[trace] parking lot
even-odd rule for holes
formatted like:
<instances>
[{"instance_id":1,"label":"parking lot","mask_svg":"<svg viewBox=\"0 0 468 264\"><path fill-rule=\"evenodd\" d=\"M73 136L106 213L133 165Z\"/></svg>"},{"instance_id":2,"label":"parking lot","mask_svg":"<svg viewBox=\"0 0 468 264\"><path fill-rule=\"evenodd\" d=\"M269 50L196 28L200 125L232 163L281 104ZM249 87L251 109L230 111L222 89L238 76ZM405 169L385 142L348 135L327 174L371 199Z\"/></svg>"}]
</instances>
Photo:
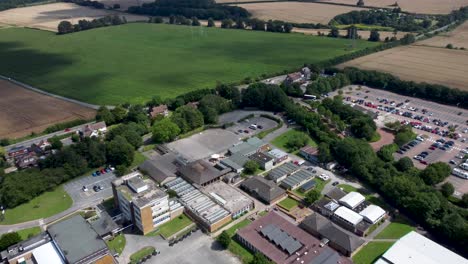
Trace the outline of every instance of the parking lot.
<instances>
[{"instance_id":1,"label":"parking lot","mask_svg":"<svg viewBox=\"0 0 468 264\"><path fill-rule=\"evenodd\" d=\"M232 131L220 129L209 129L199 133L183 139L178 140L167 145L169 149L173 151L182 155L191 161L205 158L209 157L213 154L219 154L224 153L227 149L240 141L241 137L232 132Z\"/></svg>"},{"instance_id":2,"label":"parking lot","mask_svg":"<svg viewBox=\"0 0 468 264\"><path fill-rule=\"evenodd\" d=\"M247 119L228 128L226 129L233 132L243 137L251 136L259 133L266 130L276 127L277 124L278 123L270 119L262 117L252 117L254 118Z\"/></svg>"},{"instance_id":3,"label":"parking lot","mask_svg":"<svg viewBox=\"0 0 468 264\"><path fill-rule=\"evenodd\" d=\"M415 166L421 169L425 168L428 164L440 161L448 163L453 168L457 167L461 163L466 162L465 156L468 151L468 111L463 109L396 94L381 90L374 89L363 86L361 87L353 85L351 91L349 87L343 89L345 102L351 104L357 104L367 109L371 109L379 113L379 117L376 122L378 126L382 127L385 123L395 121L412 126L415 133L423 138L424 142L419 142L413 146L405 145L395 156L397 159L405 156L412 158ZM448 179L454 186L456 191L455 195L460 196L464 193L468 193L468 180L462 179L452 175Z\"/></svg>"},{"instance_id":4,"label":"parking lot","mask_svg":"<svg viewBox=\"0 0 468 264\"><path fill-rule=\"evenodd\" d=\"M98 176L87 176L76 179L69 182L64 185L65 190L71 197L76 204L86 204L102 200L110 197L114 194L112 194L111 182L117 178L113 172L111 172ZM94 191L92 187L96 185L100 185L103 189L98 192ZM87 191L83 191L83 186L86 186Z\"/></svg>"}]
</instances>

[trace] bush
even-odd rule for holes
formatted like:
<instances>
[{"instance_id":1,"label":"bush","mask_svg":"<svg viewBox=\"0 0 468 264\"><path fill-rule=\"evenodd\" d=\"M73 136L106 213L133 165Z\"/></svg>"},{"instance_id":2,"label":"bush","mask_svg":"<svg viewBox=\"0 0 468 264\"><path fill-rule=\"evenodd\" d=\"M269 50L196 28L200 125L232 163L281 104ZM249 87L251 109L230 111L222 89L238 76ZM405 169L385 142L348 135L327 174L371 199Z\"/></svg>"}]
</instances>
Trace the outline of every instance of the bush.
<instances>
[{"instance_id":1,"label":"bush","mask_svg":"<svg viewBox=\"0 0 468 264\"><path fill-rule=\"evenodd\" d=\"M246 162L244 166L244 172L247 174L252 174L256 172L259 168L259 164L256 162L252 160L250 160Z\"/></svg>"}]
</instances>

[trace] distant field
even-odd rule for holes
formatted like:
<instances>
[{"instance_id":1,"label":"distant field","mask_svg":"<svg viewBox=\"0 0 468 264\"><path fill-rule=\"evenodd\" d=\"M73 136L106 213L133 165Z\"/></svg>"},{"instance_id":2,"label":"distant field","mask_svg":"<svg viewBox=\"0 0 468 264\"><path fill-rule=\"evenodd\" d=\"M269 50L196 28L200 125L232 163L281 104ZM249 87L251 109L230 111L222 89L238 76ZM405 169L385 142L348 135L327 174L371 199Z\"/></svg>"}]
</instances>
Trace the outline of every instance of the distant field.
<instances>
[{"instance_id":1,"label":"distant field","mask_svg":"<svg viewBox=\"0 0 468 264\"><path fill-rule=\"evenodd\" d=\"M440 47L445 47L449 44L451 44L455 47L459 48L463 47L468 49L468 22L464 22L464 23L455 29L447 33L441 33L434 37L418 42L418 45L422 45Z\"/></svg>"},{"instance_id":2,"label":"distant field","mask_svg":"<svg viewBox=\"0 0 468 264\"><path fill-rule=\"evenodd\" d=\"M7 81L0 80L0 138L14 138L26 136L33 132L41 132L46 128L56 123L60 123L77 119L90 119L94 117L95 113L93 109L88 108L28 90Z\"/></svg>"},{"instance_id":3,"label":"distant field","mask_svg":"<svg viewBox=\"0 0 468 264\"><path fill-rule=\"evenodd\" d=\"M71 3L53 3L51 4L40 5L11 9L0 12L0 24L16 25L17 26L35 28L52 31L57 31L57 27L61 20L66 20L74 24L83 19L90 20L103 17L107 15L117 14L122 15L122 13L120 13L103 9L98 9L76 5ZM128 14L125 14L127 21L146 21L148 17Z\"/></svg>"},{"instance_id":4,"label":"distant field","mask_svg":"<svg viewBox=\"0 0 468 264\"><path fill-rule=\"evenodd\" d=\"M260 19L267 20L271 19L274 20L280 20L297 23L317 23L328 24L329 21L337 15L349 12L355 10L367 10L361 8L313 3L295 2L271 2L267 3L240 4L236 5L247 9L255 17Z\"/></svg>"},{"instance_id":5,"label":"distant field","mask_svg":"<svg viewBox=\"0 0 468 264\"><path fill-rule=\"evenodd\" d=\"M0 41L0 62L0 74L9 76L53 93L96 104L114 104L128 102L142 102L156 95L168 98L193 90L215 86L217 81L226 82L236 82L248 77L254 77L295 69L306 63L313 63L322 61L351 52L349 40L307 36L296 34L286 34L241 30L181 26L141 23L131 23L126 25L101 28L65 35L56 35L50 32L19 28L2 29ZM378 44L360 40L359 48L371 47Z\"/></svg>"},{"instance_id":6,"label":"distant field","mask_svg":"<svg viewBox=\"0 0 468 264\"><path fill-rule=\"evenodd\" d=\"M98 2L100 2L109 7L113 7L114 4L119 4L120 6L120 10L125 11L130 7L133 6L139 6L143 4L148 3L154 2L154 0L98 0Z\"/></svg>"},{"instance_id":7,"label":"distant field","mask_svg":"<svg viewBox=\"0 0 468 264\"><path fill-rule=\"evenodd\" d=\"M458 9L463 6L468 6L468 0L408 0L402 0L398 1L394 0L364 0L365 5L369 6L382 7L388 7L393 8L390 6L397 2L400 8L404 11L416 13L433 14L446 14L450 13L453 9ZM355 0L318 0L321 2L344 3L345 4L355 5L358 2Z\"/></svg>"},{"instance_id":8,"label":"distant field","mask_svg":"<svg viewBox=\"0 0 468 264\"><path fill-rule=\"evenodd\" d=\"M319 32L327 34L330 32L330 29L315 29L297 28L293 28L293 32L308 34L313 35L318 35ZM393 32L385 31L379 31L381 41L384 41L386 37L390 38L394 36ZM370 31L368 30L358 30L358 35L361 36L361 39L366 40L368 39L370 35ZM397 32L397 36L396 34L397 39L401 39L408 32ZM346 30L339 30L341 36L346 36L347 32Z\"/></svg>"},{"instance_id":9,"label":"distant field","mask_svg":"<svg viewBox=\"0 0 468 264\"><path fill-rule=\"evenodd\" d=\"M468 90L467 84L468 82L468 51L458 50L450 50L445 48L441 48L410 45L412 46L403 46L368 55L339 65L339 67L351 66L369 70L377 70L393 74L405 80L445 85L449 87L458 88L464 90Z\"/></svg>"}]
</instances>

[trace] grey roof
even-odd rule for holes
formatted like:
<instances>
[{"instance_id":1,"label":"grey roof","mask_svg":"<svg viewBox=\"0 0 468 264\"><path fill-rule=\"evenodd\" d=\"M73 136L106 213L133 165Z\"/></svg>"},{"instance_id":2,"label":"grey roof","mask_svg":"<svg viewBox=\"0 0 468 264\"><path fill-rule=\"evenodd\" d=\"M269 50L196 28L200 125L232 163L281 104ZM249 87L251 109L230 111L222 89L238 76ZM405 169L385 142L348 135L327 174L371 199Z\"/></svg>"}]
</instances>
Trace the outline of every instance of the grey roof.
<instances>
[{"instance_id":1,"label":"grey roof","mask_svg":"<svg viewBox=\"0 0 468 264\"><path fill-rule=\"evenodd\" d=\"M259 152L257 152L252 155L249 156L249 160L250 159L260 164L264 164L273 160L273 157L270 156L266 154Z\"/></svg>"},{"instance_id":2,"label":"grey roof","mask_svg":"<svg viewBox=\"0 0 468 264\"><path fill-rule=\"evenodd\" d=\"M102 237L108 234L116 231L119 227L112 219L109 214L105 211L102 211L99 218L91 223L92 228Z\"/></svg>"},{"instance_id":3,"label":"grey roof","mask_svg":"<svg viewBox=\"0 0 468 264\"><path fill-rule=\"evenodd\" d=\"M254 193L266 202L270 202L283 195L287 192L278 186L273 182L259 176L254 176L242 182L241 186L249 191Z\"/></svg>"},{"instance_id":4,"label":"grey roof","mask_svg":"<svg viewBox=\"0 0 468 264\"><path fill-rule=\"evenodd\" d=\"M317 213L314 213L306 218L301 224L306 229L312 230L319 233L321 236L326 238L343 248L350 252L354 251L361 246L365 241L355 235L350 233L334 224L327 218Z\"/></svg>"},{"instance_id":5,"label":"grey roof","mask_svg":"<svg viewBox=\"0 0 468 264\"><path fill-rule=\"evenodd\" d=\"M242 155L247 155L253 152L255 152L261 147L266 144L265 142L260 139L256 137L252 137L247 140L247 141L229 148L229 153L234 154L238 153Z\"/></svg>"},{"instance_id":6,"label":"grey roof","mask_svg":"<svg viewBox=\"0 0 468 264\"><path fill-rule=\"evenodd\" d=\"M47 229L53 240L54 240L69 263L76 263L100 251L107 250L107 246L104 242L86 221L83 217L78 215L52 225Z\"/></svg>"},{"instance_id":7,"label":"grey roof","mask_svg":"<svg viewBox=\"0 0 468 264\"><path fill-rule=\"evenodd\" d=\"M249 159L247 157L237 153L233 155L228 158L221 160L221 163L233 169L238 170L242 169L245 164Z\"/></svg>"},{"instance_id":8,"label":"grey roof","mask_svg":"<svg viewBox=\"0 0 468 264\"><path fill-rule=\"evenodd\" d=\"M339 256L337 252L329 248L327 248L321 253L308 264L335 264L339 263L340 256Z\"/></svg>"},{"instance_id":9,"label":"grey roof","mask_svg":"<svg viewBox=\"0 0 468 264\"><path fill-rule=\"evenodd\" d=\"M260 232L263 236L267 238L277 246L288 253L289 255L293 254L303 246L299 241L295 239L286 232L282 230L277 226L273 224L269 224L261 229Z\"/></svg>"},{"instance_id":10,"label":"grey roof","mask_svg":"<svg viewBox=\"0 0 468 264\"><path fill-rule=\"evenodd\" d=\"M345 192L339 188L337 187L332 188L329 192L324 195L330 198L337 201L344 197L347 193Z\"/></svg>"},{"instance_id":11,"label":"grey roof","mask_svg":"<svg viewBox=\"0 0 468 264\"><path fill-rule=\"evenodd\" d=\"M309 181L305 183L301 186L300 187L303 191L307 191L315 187L316 185L316 181L312 180Z\"/></svg>"},{"instance_id":12,"label":"grey roof","mask_svg":"<svg viewBox=\"0 0 468 264\"><path fill-rule=\"evenodd\" d=\"M293 174L282 181L282 184L286 185L289 189L290 188L305 181L312 179L314 176L315 175L311 172L306 170L301 169Z\"/></svg>"},{"instance_id":13,"label":"grey roof","mask_svg":"<svg viewBox=\"0 0 468 264\"><path fill-rule=\"evenodd\" d=\"M274 169L268 174L268 178L272 180L276 180L286 175L289 175L294 172L301 168L293 163L289 162L287 163L285 163L278 167Z\"/></svg>"},{"instance_id":14,"label":"grey roof","mask_svg":"<svg viewBox=\"0 0 468 264\"><path fill-rule=\"evenodd\" d=\"M229 172L230 169L219 170L210 163L204 160L196 160L198 161L191 162L186 165L182 166L179 170L183 177L193 183L197 184L202 185L223 175Z\"/></svg>"},{"instance_id":15,"label":"grey roof","mask_svg":"<svg viewBox=\"0 0 468 264\"><path fill-rule=\"evenodd\" d=\"M176 177L177 165L176 167L177 158L175 154L171 152L164 155L155 158L151 158L147 160L139 166L139 169L146 172L151 178L160 183L164 182L167 178L171 178Z\"/></svg>"},{"instance_id":16,"label":"grey roof","mask_svg":"<svg viewBox=\"0 0 468 264\"><path fill-rule=\"evenodd\" d=\"M12 259L23 254L28 251L30 251L43 245L50 242L51 238L48 233L44 232L41 232L41 233L26 240L20 242L14 245L10 246L5 250L0 252L0 264L2 259ZM22 249L24 250L20 251L20 247L24 248Z\"/></svg>"}]
</instances>

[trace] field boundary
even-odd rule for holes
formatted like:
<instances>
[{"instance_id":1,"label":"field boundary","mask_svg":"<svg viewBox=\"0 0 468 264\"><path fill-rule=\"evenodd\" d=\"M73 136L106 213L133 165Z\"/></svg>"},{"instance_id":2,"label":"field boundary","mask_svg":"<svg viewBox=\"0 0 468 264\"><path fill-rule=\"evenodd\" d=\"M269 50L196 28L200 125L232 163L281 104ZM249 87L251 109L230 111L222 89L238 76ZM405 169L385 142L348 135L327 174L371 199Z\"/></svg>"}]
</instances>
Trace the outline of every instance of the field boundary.
<instances>
[{"instance_id":1,"label":"field boundary","mask_svg":"<svg viewBox=\"0 0 468 264\"><path fill-rule=\"evenodd\" d=\"M16 80L2 75L0 75L0 79L1 79L5 80L29 90L45 95L55 98L59 99L73 103L86 107L96 110L101 106L83 102L78 100L73 99L58 95L44 91L38 88L33 87L29 85ZM113 106L106 106L109 108L113 108Z\"/></svg>"}]
</instances>

